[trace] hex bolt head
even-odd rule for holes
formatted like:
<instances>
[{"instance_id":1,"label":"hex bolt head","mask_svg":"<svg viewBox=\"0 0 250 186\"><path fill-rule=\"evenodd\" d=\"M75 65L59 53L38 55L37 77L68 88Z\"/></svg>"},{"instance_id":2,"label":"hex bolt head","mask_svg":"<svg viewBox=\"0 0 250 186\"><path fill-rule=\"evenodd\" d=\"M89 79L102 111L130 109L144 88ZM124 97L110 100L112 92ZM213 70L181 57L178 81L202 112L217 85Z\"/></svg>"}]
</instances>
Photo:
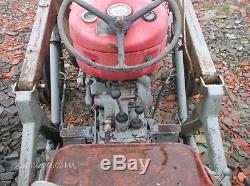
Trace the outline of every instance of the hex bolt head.
<instances>
[{"instance_id":1,"label":"hex bolt head","mask_svg":"<svg viewBox=\"0 0 250 186\"><path fill-rule=\"evenodd\" d=\"M115 24L118 28L122 28L124 25L124 18L122 17L116 17Z\"/></svg>"}]
</instances>

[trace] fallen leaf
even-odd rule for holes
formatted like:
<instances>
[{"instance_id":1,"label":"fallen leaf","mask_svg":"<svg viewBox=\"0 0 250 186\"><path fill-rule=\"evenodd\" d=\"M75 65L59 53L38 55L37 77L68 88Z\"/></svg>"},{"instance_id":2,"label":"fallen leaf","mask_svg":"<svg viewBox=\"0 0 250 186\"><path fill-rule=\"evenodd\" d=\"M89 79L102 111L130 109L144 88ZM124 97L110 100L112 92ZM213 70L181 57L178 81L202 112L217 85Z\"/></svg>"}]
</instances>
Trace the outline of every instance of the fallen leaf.
<instances>
[{"instance_id":1,"label":"fallen leaf","mask_svg":"<svg viewBox=\"0 0 250 186\"><path fill-rule=\"evenodd\" d=\"M246 176L245 175L243 172L239 172L238 176L237 177L240 182L243 182Z\"/></svg>"}]
</instances>

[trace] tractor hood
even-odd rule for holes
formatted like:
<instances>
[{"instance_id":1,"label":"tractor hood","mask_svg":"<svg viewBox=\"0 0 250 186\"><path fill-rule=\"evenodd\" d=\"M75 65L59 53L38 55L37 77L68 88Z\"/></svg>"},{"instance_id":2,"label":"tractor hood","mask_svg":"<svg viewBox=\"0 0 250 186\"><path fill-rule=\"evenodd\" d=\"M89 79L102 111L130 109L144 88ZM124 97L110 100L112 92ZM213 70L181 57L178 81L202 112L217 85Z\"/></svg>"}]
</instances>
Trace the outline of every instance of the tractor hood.
<instances>
[{"instance_id":1,"label":"tractor hood","mask_svg":"<svg viewBox=\"0 0 250 186\"><path fill-rule=\"evenodd\" d=\"M103 21L87 11L75 3L73 3L70 8L71 10L69 20L70 35L75 47L78 48L80 47L95 51L111 53L116 53L117 51L116 36L112 32L107 24ZM135 22L131 25L125 37L125 52L135 52L151 48L155 46L160 44L164 39L165 41L167 35L168 21L167 9L164 5L160 5L160 6L156 8L146 18L140 18ZM138 0L134 1L128 0L89 0L88 3L106 14L111 16L124 15L125 17L131 15L139 10L143 8L153 2L150 0Z\"/></svg>"}]
</instances>

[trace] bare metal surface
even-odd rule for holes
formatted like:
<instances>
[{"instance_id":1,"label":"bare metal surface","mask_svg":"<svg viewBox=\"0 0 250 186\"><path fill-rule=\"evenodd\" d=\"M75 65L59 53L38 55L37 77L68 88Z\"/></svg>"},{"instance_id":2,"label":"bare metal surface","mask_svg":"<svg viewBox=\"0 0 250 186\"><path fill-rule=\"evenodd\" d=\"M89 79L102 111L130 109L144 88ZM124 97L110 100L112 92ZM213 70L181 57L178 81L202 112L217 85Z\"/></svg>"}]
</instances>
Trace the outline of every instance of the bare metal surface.
<instances>
[{"instance_id":1,"label":"bare metal surface","mask_svg":"<svg viewBox=\"0 0 250 186\"><path fill-rule=\"evenodd\" d=\"M224 82L221 78L220 84L208 84L210 85L205 84L204 80L201 78L202 85L201 86L201 91L204 96L203 100L200 106L200 119L202 124L204 128L206 143L208 150L209 161L209 165L212 170L216 172L216 175L221 175L224 171L228 169L225 155L224 151L223 144L220 132L218 117L219 112L224 92L223 91ZM231 185L229 176L225 176L221 183L224 186L229 186Z\"/></svg>"},{"instance_id":2,"label":"bare metal surface","mask_svg":"<svg viewBox=\"0 0 250 186\"><path fill-rule=\"evenodd\" d=\"M192 65L196 73L197 77L202 76L206 82L215 81L217 80L218 76L210 54L206 43L200 26L197 18L195 12L193 5L191 0L185 0L184 7L185 5L185 18L186 24L185 26L186 30L185 35L186 33L186 43L188 51L188 54L186 51L187 60L190 56L192 64Z\"/></svg>"},{"instance_id":3,"label":"bare metal surface","mask_svg":"<svg viewBox=\"0 0 250 186\"><path fill-rule=\"evenodd\" d=\"M39 79L41 75L41 70L46 56L48 51L50 38L53 27L56 21L57 13L61 0L40 0L38 6L31 34L30 39L25 56L22 69L19 80L18 87L19 90L32 90L34 85Z\"/></svg>"}]
</instances>

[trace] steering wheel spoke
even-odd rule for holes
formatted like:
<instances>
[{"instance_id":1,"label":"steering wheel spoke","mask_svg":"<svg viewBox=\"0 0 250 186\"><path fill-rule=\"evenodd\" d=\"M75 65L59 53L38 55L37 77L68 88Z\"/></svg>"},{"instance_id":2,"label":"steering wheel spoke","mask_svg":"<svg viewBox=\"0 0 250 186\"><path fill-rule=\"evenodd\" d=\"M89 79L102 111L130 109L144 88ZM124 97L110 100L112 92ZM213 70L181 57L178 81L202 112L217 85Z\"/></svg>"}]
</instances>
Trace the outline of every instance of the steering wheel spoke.
<instances>
[{"instance_id":1,"label":"steering wheel spoke","mask_svg":"<svg viewBox=\"0 0 250 186\"><path fill-rule=\"evenodd\" d=\"M118 31L116 34L117 38L117 42L118 56L118 67L124 67L125 65L125 55L124 40L124 32L122 31Z\"/></svg>"}]
</instances>

